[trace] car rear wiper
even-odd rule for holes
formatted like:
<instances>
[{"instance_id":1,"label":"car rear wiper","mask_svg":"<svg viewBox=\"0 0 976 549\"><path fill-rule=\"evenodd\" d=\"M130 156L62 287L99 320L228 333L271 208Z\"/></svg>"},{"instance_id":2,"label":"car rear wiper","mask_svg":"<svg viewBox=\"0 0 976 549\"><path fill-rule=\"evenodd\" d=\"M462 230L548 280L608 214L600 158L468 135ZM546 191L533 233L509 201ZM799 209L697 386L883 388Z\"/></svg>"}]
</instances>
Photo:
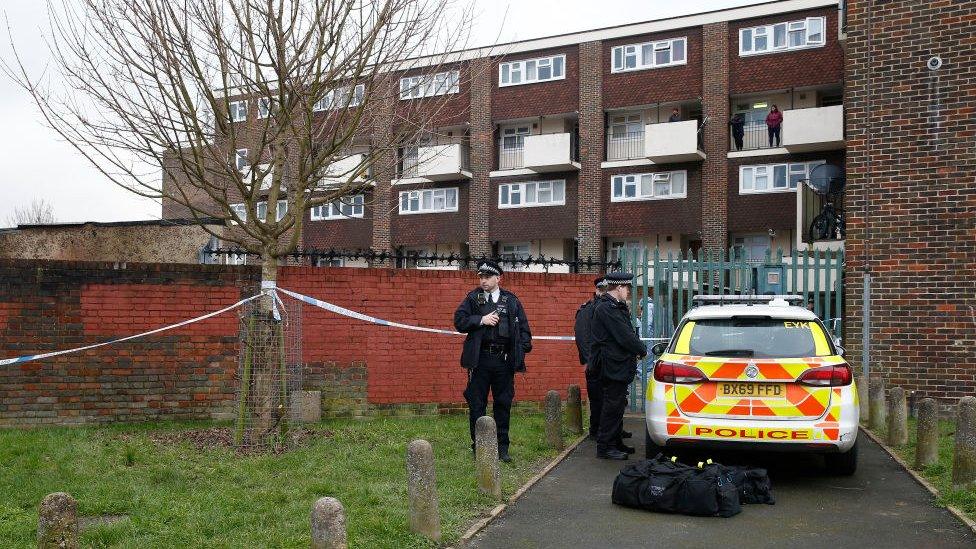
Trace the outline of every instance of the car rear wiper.
<instances>
[{"instance_id":1,"label":"car rear wiper","mask_svg":"<svg viewBox=\"0 0 976 549\"><path fill-rule=\"evenodd\" d=\"M747 357L751 357L754 355L754 351L750 349L723 349L721 350L710 351L706 353L705 352L705 356L726 356Z\"/></svg>"}]
</instances>

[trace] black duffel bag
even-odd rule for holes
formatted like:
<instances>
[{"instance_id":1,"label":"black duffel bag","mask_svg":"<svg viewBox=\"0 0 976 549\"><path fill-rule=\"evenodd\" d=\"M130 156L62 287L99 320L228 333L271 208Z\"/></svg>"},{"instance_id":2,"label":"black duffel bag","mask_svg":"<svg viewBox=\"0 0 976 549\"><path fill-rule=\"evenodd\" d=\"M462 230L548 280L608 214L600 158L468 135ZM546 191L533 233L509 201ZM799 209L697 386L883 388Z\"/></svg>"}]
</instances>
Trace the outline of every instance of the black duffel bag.
<instances>
[{"instance_id":1,"label":"black duffel bag","mask_svg":"<svg viewBox=\"0 0 976 549\"><path fill-rule=\"evenodd\" d=\"M718 516L727 517L738 514L741 510L737 488L718 467L692 467L667 458L660 454L655 458L638 462L623 469L615 479L612 492L612 502L623 506L658 512L705 516Z\"/></svg>"}]
</instances>

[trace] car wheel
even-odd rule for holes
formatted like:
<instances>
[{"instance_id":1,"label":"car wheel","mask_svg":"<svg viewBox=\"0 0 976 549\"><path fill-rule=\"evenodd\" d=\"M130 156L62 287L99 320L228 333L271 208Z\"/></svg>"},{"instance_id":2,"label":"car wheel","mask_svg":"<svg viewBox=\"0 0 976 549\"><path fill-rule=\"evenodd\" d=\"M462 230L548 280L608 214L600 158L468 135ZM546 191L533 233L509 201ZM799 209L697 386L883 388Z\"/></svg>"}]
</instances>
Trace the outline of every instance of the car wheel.
<instances>
[{"instance_id":1,"label":"car wheel","mask_svg":"<svg viewBox=\"0 0 976 549\"><path fill-rule=\"evenodd\" d=\"M858 445L856 441L855 443L847 452L834 454L825 454L824 457L827 473L839 476L848 476L852 475L856 472L858 461Z\"/></svg>"},{"instance_id":2,"label":"car wheel","mask_svg":"<svg viewBox=\"0 0 976 549\"><path fill-rule=\"evenodd\" d=\"M652 440L650 436L649 431L645 424L645 456L647 459L651 459L655 457L660 453L664 453L664 448L655 444Z\"/></svg>"}]
</instances>

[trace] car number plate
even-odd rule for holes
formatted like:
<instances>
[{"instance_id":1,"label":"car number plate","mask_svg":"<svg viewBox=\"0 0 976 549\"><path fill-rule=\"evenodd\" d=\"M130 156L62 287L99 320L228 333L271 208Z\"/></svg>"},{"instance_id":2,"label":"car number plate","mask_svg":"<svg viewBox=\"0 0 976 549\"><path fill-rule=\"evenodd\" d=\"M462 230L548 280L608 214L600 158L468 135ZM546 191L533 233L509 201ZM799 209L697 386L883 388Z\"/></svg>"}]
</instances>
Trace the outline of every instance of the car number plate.
<instances>
[{"instance_id":1,"label":"car number plate","mask_svg":"<svg viewBox=\"0 0 976 549\"><path fill-rule=\"evenodd\" d=\"M781 397L785 396L785 384L779 383L751 383L721 382L718 388L718 396L743 397Z\"/></svg>"}]
</instances>

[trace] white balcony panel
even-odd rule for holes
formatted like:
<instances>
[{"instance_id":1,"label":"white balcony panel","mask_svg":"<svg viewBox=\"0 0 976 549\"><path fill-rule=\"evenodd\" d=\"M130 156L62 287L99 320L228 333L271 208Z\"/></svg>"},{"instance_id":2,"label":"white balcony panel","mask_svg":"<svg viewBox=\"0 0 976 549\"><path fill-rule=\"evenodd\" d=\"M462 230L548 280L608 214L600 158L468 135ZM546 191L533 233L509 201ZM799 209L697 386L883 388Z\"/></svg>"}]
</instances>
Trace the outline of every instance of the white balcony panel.
<instances>
[{"instance_id":1,"label":"white balcony panel","mask_svg":"<svg viewBox=\"0 0 976 549\"><path fill-rule=\"evenodd\" d=\"M352 178L353 171L360 167L367 158L365 154L353 154L334 161L326 168L325 174L320 180L319 184L323 187L335 187L348 184L365 183L368 179L367 167L357 178Z\"/></svg>"},{"instance_id":2,"label":"white balcony panel","mask_svg":"<svg viewBox=\"0 0 976 549\"><path fill-rule=\"evenodd\" d=\"M697 161L705 158L705 153L698 148L698 123L695 119L686 121L652 124L645 126L645 150L647 158L656 163Z\"/></svg>"},{"instance_id":3,"label":"white balcony panel","mask_svg":"<svg viewBox=\"0 0 976 549\"><path fill-rule=\"evenodd\" d=\"M458 143L451 144L427 146L418 148L417 177L431 181L446 181L471 178L471 173L467 166L467 158L468 151L465 145Z\"/></svg>"},{"instance_id":4,"label":"white balcony panel","mask_svg":"<svg viewBox=\"0 0 976 549\"><path fill-rule=\"evenodd\" d=\"M783 125L782 134L783 146L791 153L814 151L836 150L844 148L844 136L843 105L825 107L783 110Z\"/></svg>"},{"instance_id":5,"label":"white balcony panel","mask_svg":"<svg viewBox=\"0 0 976 549\"><path fill-rule=\"evenodd\" d=\"M548 172L574 170L580 169L580 164L573 160L572 149L572 137L570 133L530 135L524 137L524 146L523 167L536 172Z\"/></svg>"}]
</instances>

